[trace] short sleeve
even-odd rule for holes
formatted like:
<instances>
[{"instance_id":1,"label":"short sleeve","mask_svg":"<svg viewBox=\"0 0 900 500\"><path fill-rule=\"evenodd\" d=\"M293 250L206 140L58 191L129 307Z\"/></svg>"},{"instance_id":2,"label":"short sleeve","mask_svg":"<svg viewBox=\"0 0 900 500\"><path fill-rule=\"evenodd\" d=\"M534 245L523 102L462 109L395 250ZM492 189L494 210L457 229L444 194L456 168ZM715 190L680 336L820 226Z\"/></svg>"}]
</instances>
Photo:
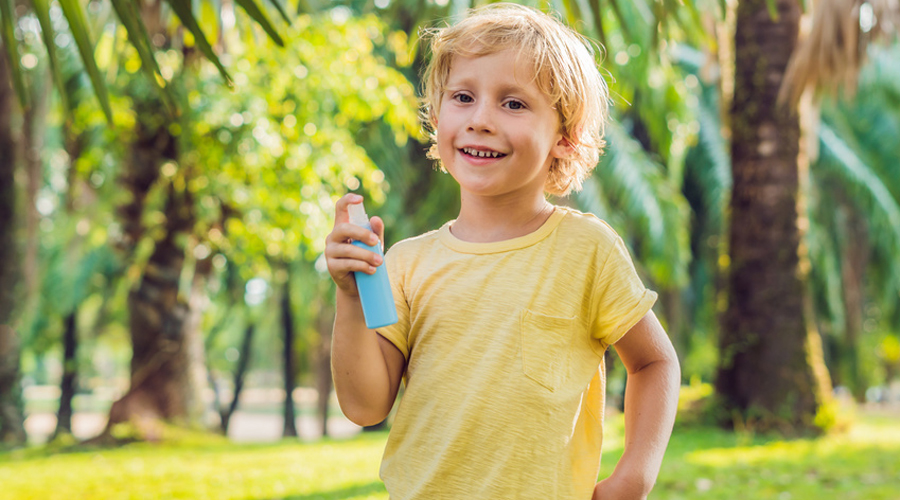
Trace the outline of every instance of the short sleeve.
<instances>
[{"instance_id":1,"label":"short sleeve","mask_svg":"<svg viewBox=\"0 0 900 500\"><path fill-rule=\"evenodd\" d=\"M592 337L606 345L612 345L628 332L651 308L657 299L657 294L644 286L637 273L632 260L621 238L617 236L613 247L608 255L595 285L593 294Z\"/></svg>"},{"instance_id":2,"label":"short sleeve","mask_svg":"<svg viewBox=\"0 0 900 500\"><path fill-rule=\"evenodd\" d=\"M389 341L402 352L408 362L409 356L409 349L410 309L404 287L405 277L403 262L399 252L393 246L385 255L385 265L387 269L398 318L398 323L377 329L377 333Z\"/></svg>"}]
</instances>

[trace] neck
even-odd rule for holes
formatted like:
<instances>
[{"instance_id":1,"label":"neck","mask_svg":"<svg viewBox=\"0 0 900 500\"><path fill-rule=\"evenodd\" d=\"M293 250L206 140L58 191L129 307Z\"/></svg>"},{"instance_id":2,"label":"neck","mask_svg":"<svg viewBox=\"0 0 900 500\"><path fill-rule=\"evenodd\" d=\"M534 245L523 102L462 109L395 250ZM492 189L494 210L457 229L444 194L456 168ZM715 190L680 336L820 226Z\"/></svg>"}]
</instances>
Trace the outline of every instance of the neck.
<instances>
[{"instance_id":1,"label":"neck","mask_svg":"<svg viewBox=\"0 0 900 500\"><path fill-rule=\"evenodd\" d=\"M479 243L486 243L506 240L527 235L540 228L553 213L555 207L541 195L537 198L528 200L514 199L488 199L463 196L459 218L451 225L451 231L454 236L464 241Z\"/></svg>"}]
</instances>

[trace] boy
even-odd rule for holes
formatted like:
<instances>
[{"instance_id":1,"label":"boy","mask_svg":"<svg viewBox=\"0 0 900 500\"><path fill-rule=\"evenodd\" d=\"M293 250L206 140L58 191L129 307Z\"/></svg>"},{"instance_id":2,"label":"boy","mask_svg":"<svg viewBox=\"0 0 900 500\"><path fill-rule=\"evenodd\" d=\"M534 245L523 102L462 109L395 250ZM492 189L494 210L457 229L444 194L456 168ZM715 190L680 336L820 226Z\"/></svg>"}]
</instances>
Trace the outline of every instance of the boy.
<instances>
[{"instance_id":1,"label":"boy","mask_svg":"<svg viewBox=\"0 0 900 500\"><path fill-rule=\"evenodd\" d=\"M373 233L348 223L348 205L363 199L349 193L337 202L335 228L326 241L326 261L338 289L332 360L336 391L344 414L360 425L376 424L389 415L402 379L407 383L384 453L381 475L392 500L644 499L654 484L673 425L680 375L672 344L650 309L657 296L642 285L621 239L600 219L548 203L544 193L563 195L578 187L594 166L601 148L608 92L593 59L589 43L551 17L526 7L497 4L473 11L467 19L434 34L425 85L426 116L434 132L432 154L460 185L461 205L458 218L437 230L396 244L386 257L400 322L374 332L365 327L352 271L372 273L382 258L348 243L352 239L375 245L383 232L383 221L372 218ZM625 451L611 476L598 484L605 386L604 351L613 344L629 374L625 397Z\"/></svg>"}]
</instances>

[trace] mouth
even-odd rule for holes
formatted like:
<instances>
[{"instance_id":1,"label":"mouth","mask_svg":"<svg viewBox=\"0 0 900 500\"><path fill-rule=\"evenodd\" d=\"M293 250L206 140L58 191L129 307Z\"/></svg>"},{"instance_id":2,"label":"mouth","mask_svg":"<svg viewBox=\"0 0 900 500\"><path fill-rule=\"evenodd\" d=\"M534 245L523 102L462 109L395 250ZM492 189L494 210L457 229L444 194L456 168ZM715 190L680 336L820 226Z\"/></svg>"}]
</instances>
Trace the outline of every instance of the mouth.
<instances>
[{"instance_id":1,"label":"mouth","mask_svg":"<svg viewBox=\"0 0 900 500\"><path fill-rule=\"evenodd\" d=\"M460 152L466 155L478 158L498 158L505 157L506 154L491 150L485 149L478 149L470 147L464 147L459 149Z\"/></svg>"}]
</instances>

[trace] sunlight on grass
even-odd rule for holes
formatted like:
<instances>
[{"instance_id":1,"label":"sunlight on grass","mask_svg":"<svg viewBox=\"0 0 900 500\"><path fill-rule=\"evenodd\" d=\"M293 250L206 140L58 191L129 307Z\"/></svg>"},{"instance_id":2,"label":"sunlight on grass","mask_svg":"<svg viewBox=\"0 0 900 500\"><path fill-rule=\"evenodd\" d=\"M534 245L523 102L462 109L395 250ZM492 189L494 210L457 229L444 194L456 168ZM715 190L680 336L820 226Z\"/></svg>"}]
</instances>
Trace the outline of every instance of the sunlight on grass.
<instances>
[{"instance_id":1,"label":"sunlight on grass","mask_svg":"<svg viewBox=\"0 0 900 500\"><path fill-rule=\"evenodd\" d=\"M345 441L328 440L312 444L289 442L272 445L236 445L225 442L202 445L167 444L163 445L138 444L114 450L90 451L26 457L0 461L0 482L3 486L3 497L19 500L84 499L184 499L249 500L288 499L292 500L321 499L387 499L386 494L377 474L385 438L385 434L373 434Z\"/></svg>"},{"instance_id":2,"label":"sunlight on grass","mask_svg":"<svg viewBox=\"0 0 900 500\"><path fill-rule=\"evenodd\" d=\"M235 444L211 435L186 434L164 444L135 444L116 449L94 450L77 449L65 452L45 446L0 455L0 498L19 500L135 500L139 499L292 500L388 500L377 473L387 434L372 433L345 440L326 440L314 443L291 441L262 445ZM661 474L651 499L683 499L900 500L900 421L895 417L861 416L848 433L803 440L783 441L767 437L736 434L709 427L678 427L669 446ZM622 452L623 416L611 413L607 419L601 476L609 475Z\"/></svg>"},{"instance_id":3,"label":"sunlight on grass","mask_svg":"<svg viewBox=\"0 0 900 500\"><path fill-rule=\"evenodd\" d=\"M673 439L654 497L662 499L729 499L734 498L821 499L900 500L900 426L896 419L870 417L857 422L850 432L821 438L786 441L736 435L703 428L705 438L697 442L698 446L693 447L683 441L695 435L697 431L688 431Z\"/></svg>"}]
</instances>

